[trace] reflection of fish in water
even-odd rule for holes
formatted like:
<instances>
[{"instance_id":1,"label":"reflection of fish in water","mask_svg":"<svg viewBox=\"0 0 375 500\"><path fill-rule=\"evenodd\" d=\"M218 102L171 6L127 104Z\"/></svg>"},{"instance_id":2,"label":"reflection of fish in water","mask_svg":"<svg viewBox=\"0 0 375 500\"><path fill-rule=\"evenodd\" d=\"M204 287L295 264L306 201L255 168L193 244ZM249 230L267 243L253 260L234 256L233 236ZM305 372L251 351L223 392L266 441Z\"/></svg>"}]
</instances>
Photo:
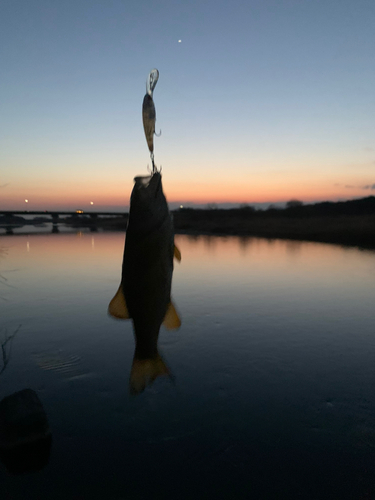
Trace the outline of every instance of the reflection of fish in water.
<instances>
[{"instance_id":1,"label":"reflection of fish in water","mask_svg":"<svg viewBox=\"0 0 375 500\"><path fill-rule=\"evenodd\" d=\"M136 345L130 379L130 389L133 394L141 392L160 375L170 375L169 370L158 352L157 343L161 323L168 329L178 328L181 323L170 298L173 267L173 256L180 260L181 256L174 243L173 223L162 188L161 175L156 171L153 175L145 177L136 177L131 197L129 220L126 235L122 273L122 281L116 294L109 305L109 314L115 317L124 319L131 318L133 322Z\"/></svg>"},{"instance_id":2,"label":"reflection of fish in water","mask_svg":"<svg viewBox=\"0 0 375 500\"><path fill-rule=\"evenodd\" d=\"M153 99L153 91L155 87L158 80L159 74L158 69L153 69L150 73L147 80L146 85L146 89L147 91L143 101L142 112L143 123L146 139L148 146L150 152L153 153L154 148L153 141L153 137L155 133L155 129L156 115L155 107Z\"/></svg>"}]
</instances>

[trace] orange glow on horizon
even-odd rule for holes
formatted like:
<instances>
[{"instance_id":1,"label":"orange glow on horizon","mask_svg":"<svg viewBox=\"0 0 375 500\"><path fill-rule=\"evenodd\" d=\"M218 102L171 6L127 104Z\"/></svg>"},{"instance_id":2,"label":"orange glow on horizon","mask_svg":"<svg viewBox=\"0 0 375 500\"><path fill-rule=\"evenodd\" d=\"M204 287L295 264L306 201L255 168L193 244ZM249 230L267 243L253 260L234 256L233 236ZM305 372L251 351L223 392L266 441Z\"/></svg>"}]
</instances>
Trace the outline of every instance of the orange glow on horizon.
<instances>
[{"instance_id":1,"label":"orange glow on horizon","mask_svg":"<svg viewBox=\"0 0 375 500\"><path fill-rule=\"evenodd\" d=\"M361 198L375 194L375 190L363 188L370 183L366 178L349 178L350 185L338 184L332 176L312 180L307 174L297 178L291 174L285 175L280 172L252 174L243 176L235 175L225 177L221 174L214 178L188 176L187 180L170 175L163 175L163 188L169 203L183 204L187 206L190 204L227 203L239 204L244 203L282 203L292 199L298 199L305 203L330 200ZM0 210L61 210L92 209L101 210L104 206L107 211L114 207L114 211L127 210L133 185L133 177L126 176L126 179L106 179L103 183L98 179L79 184L65 181L54 183L52 187L32 183L25 185L9 186L0 193Z\"/></svg>"}]
</instances>

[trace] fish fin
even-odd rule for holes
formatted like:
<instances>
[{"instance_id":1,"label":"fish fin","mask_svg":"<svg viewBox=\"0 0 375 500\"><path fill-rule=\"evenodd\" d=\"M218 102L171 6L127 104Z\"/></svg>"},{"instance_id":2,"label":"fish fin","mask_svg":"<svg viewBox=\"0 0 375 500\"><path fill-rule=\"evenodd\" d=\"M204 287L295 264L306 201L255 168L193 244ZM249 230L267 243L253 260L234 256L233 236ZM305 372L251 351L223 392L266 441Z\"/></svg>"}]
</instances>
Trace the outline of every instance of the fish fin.
<instances>
[{"instance_id":1,"label":"fish fin","mask_svg":"<svg viewBox=\"0 0 375 500\"><path fill-rule=\"evenodd\" d=\"M180 263L181 261L181 253L177 246L175 244L174 247L174 256Z\"/></svg>"},{"instance_id":2,"label":"fish fin","mask_svg":"<svg viewBox=\"0 0 375 500\"><path fill-rule=\"evenodd\" d=\"M168 329L176 329L180 327L181 325L181 321L175 307L171 301L168 306L166 314L163 321L163 325Z\"/></svg>"},{"instance_id":3,"label":"fish fin","mask_svg":"<svg viewBox=\"0 0 375 500\"><path fill-rule=\"evenodd\" d=\"M157 377L162 376L171 376L171 372L159 354L158 353L156 358L148 359L142 359L134 358L131 371L129 388L132 395L136 395L142 392L148 386L152 384Z\"/></svg>"},{"instance_id":4,"label":"fish fin","mask_svg":"<svg viewBox=\"0 0 375 500\"><path fill-rule=\"evenodd\" d=\"M130 317L127 307L125 298L123 292L122 285L122 281L115 295L109 304L108 313L113 317L120 319L129 319Z\"/></svg>"}]
</instances>

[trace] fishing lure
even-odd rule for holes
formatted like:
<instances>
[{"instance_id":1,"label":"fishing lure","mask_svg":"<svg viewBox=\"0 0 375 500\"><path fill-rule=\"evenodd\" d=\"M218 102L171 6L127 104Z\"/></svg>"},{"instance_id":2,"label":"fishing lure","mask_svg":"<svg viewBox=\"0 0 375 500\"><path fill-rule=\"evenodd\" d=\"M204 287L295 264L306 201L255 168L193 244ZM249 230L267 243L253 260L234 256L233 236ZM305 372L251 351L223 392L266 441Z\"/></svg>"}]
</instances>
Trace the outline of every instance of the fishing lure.
<instances>
[{"instance_id":1,"label":"fishing lure","mask_svg":"<svg viewBox=\"0 0 375 500\"><path fill-rule=\"evenodd\" d=\"M157 69L153 69L149 74L146 83L146 94L143 101L142 110L143 125L147 143L150 153L152 164L152 173L156 173L157 169L154 162L154 151L153 136L156 135L155 130L156 114L155 107L153 99L153 92L157 83L159 76L159 72Z\"/></svg>"}]
</instances>

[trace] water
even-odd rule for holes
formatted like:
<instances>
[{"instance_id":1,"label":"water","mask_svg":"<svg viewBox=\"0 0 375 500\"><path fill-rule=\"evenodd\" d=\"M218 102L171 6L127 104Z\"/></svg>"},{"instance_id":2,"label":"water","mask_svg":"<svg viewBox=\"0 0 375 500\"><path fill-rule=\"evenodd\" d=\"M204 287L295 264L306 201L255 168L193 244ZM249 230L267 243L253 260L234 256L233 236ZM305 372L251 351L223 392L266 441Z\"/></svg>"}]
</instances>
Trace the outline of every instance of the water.
<instances>
[{"instance_id":1,"label":"water","mask_svg":"<svg viewBox=\"0 0 375 500\"><path fill-rule=\"evenodd\" d=\"M21 325L15 336L6 346L11 355L0 379L0 399L27 387L37 392L48 418L53 440L49 463L42 471L13 477L0 467L1 499L233 499L270 499L375 498L375 446L374 353L375 253L325 244L258 239L176 236L183 262L174 266L173 297L184 321L180 331L160 331L160 348L176 378L174 384L164 378L135 398L128 396L128 379L134 348L131 324L107 317L107 306L119 285L124 233L77 233L0 236L0 273L1 343Z\"/></svg>"}]
</instances>

